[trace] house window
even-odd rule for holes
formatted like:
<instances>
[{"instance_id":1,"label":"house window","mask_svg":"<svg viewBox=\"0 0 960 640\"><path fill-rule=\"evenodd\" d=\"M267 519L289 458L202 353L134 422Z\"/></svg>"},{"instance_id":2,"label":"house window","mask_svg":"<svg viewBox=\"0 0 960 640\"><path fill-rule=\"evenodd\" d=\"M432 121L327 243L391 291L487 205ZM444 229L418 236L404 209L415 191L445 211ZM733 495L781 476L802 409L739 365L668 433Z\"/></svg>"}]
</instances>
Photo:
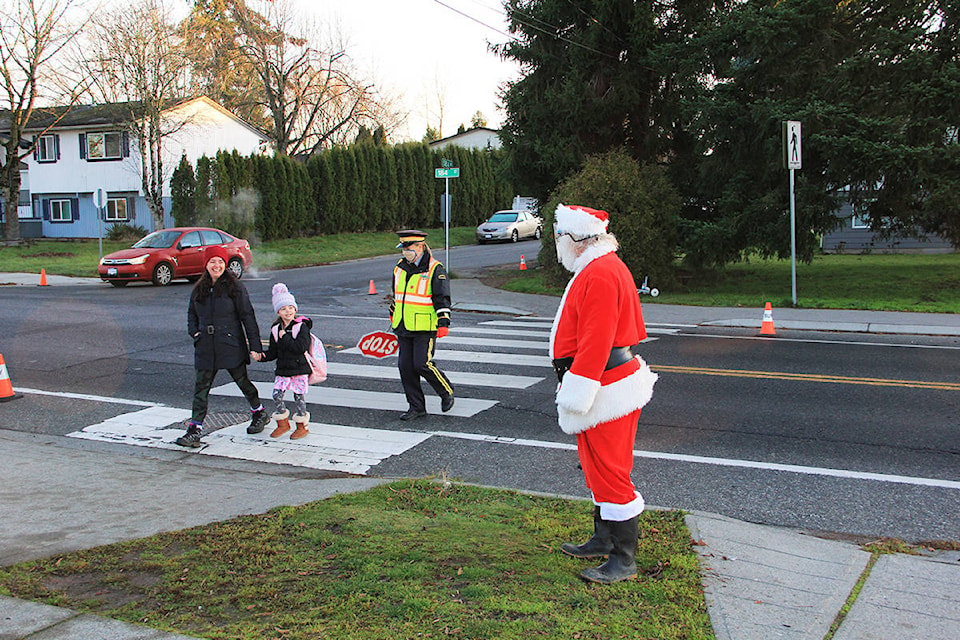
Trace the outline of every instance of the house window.
<instances>
[{"instance_id":1,"label":"house window","mask_svg":"<svg viewBox=\"0 0 960 640\"><path fill-rule=\"evenodd\" d=\"M108 198L106 209L106 216L105 220L109 222L126 222L128 219L127 206L127 202L126 198Z\"/></svg>"},{"instance_id":2,"label":"house window","mask_svg":"<svg viewBox=\"0 0 960 640\"><path fill-rule=\"evenodd\" d=\"M119 132L103 132L101 133L90 133L86 134L87 153L87 158L91 160L118 159L123 158L122 145L122 134Z\"/></svg>"},{"instance_id":3,"label":"house window","mask_svg":"<svg viewBox=\"0 0 960 640\"><path fill-rule=\"evenodd\" d=\"M56 135L42 135L37 142L35 158L39 162L56 162L58 158L58 140Z\"/></svg>"},{"instance_id":4,"label":"house window","mask_svg":"<svg viewBox=\"0 0 960 640\"><path fill-rule=\"evenodd\" d=\"M72 217L71 204L70 200L65 199L63 200L50 200L50 220L53 222L72 222Z\"/></svg>"}]
</instances>

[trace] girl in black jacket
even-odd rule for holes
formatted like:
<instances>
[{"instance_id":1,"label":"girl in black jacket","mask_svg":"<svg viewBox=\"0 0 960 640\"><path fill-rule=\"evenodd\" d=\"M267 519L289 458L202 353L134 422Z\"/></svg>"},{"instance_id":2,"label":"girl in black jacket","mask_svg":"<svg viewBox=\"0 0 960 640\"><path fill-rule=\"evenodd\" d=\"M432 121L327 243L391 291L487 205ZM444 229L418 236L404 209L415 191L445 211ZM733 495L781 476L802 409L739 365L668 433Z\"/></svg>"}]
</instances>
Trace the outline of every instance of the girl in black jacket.
<instances>
[{"instance_id":1,"label":"girl in black jacket","mask_svg":"<svg viewBox=\"0 0 960 640\"><path fill-rule=\"evenodd\" d=\"M252 417L247 433L260 433L270 419L260 401L258 391L248 377L247 368L252 350L261 351L258 324L246 289L226 267L228 256L223 246L208 246L204 251L205 271L192 290L188 311L188 330L194 342L196 376L191 418L186 433L174 441L181 446L196 448L201 446L202 425L207 413L208 397L217 371L225 368L240 389L251 407Z\"/></svg>"},{"instance_id":2,"label":"girl in black jacket","mask_svg":"<svg viewBox=\"0 0 960 640\"><path fill-rule=\"evenodd\" d=\"M269 436L278 438L290 430L290 414L284 403L285 392L289 389L293 394L295 409L294 420L296 427L289 439L298 439L308 435L309 414L306 410L305 396L308 388L308 380L311 369L305 354L310 349L312 320L304 316L298 316L296 300L284 283L278 283L272 287L272 303L278 317L272 326L268 350L261 354L250 354L258 361L277 361L273 397L276 405L274 415L277 425Z\"/></svg>"}]
</instances>

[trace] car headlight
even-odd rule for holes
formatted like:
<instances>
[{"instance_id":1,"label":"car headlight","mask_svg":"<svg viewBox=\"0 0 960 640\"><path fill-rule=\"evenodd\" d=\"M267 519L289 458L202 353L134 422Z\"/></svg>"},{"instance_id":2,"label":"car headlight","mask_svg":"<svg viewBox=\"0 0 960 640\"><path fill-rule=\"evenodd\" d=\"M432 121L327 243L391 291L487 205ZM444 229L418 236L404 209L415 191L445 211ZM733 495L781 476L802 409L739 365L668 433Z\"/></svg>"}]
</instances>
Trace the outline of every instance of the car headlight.
<instances>
[{"instance_id":1,"label":"car headlight","mask_svg":"<svg viewBox=\"0 0 960 640\"><path fill-rule=\"evenodd\" d=\"M150 254L145 254L128 260L128 264L135 265L139 265L144 264Z\"/></svg>"}]
</instances>

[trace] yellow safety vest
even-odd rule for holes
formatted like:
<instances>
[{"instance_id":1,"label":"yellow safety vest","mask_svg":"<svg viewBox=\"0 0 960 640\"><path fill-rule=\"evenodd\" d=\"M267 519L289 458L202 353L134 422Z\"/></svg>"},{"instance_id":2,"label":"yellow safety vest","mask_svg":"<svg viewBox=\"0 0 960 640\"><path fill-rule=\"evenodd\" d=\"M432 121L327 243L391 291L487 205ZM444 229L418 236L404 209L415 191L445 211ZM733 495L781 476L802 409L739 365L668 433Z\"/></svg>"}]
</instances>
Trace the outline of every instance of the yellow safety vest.
<instances>
[{"instance_id":1,"label":"yellow safety vest","mask_svg":"<svg viewBox=\"0 0 960 640\"><path fill-rule=\"evenodd\" d=\"M392 328L398 328L402 322L404 327L409 331L436 331L438 324L438 317L432 301L432 280L435 271L440 262L431 258L426 272L410 274L398 265L394 271L394 294L395 304L392 319Z\"/></svg>"}]
</instances>

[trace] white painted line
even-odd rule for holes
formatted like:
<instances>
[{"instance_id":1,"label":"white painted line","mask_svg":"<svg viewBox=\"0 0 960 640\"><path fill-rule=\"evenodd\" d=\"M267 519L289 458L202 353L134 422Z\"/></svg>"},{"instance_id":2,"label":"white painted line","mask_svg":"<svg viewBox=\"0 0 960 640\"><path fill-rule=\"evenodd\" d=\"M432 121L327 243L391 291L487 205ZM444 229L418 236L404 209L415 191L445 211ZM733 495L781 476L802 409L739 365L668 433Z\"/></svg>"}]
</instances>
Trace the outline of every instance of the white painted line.
<instances>
[{"instance_id":1,"label":"white painted line","mask_svg":"<svg viewBox=\"0 0 960 640\"><path fill-rule=\"evenodd\" d=\"M477 386L513 389L523 389L529 387L545 379L540 377L453 371L444 371L455 386ZM399 370L395 367L343 363L328 361L328 373L332 376L354 377L369 378L399 381Z\"/></svg>"},{"instance_id":2,"label":"white painted line","mask_svg":"<svg viewBox=\"0 0 960 640\"><path fill-rule=\"evenodd\" d=\"M481 338L460 336L452 332L446 337L441 339L444 344L457 344L488 347L519 349L535 349L547 352L549 343L545 341L513 340L498 338Z\"/></svg>"},{"instance_id":3,"label":"white painted line","mask_svg":"<svg viewBox=\"0 0 960 640\"><path fill-rule=\"evenodd\" d=\"M368 429L320 423L309 422L309 435L294 441L287 436L275 439L269 437L271 425L260 434L246 434L246 424L234 425L203 436L204 446L196 449L182 448L173 441L183 433L183 423L190 415L190 411L163 407L147 409L123 415L66 435L76 438L175 450L182 452L272 463L357 474L364 474L388 457L401 454L431 437L429 433Z\"/></svg>"},{"instance_id":4,"label":"white painted line","mask_svg":"<svg viewBox=\"0 0 960 640\"><path fill-rule=\"evenodd\" d=\"M684 334L684 337L711 338L741 340L755 340L775 342L789 342L819 344L844 345L880 347L894 347L941 350L960 350L960 346L894 343L855 341L788 338L777 336L736 336L694 333Z\"/></svg>"},{"instance_id":5,"label":"white painted line","mask_svg":"<svg viewBox=\"0 0 960 640\"><path fill-rule=\"evenodd\" d=\"M17 387L16 391L28 394L53 396L67 398L119 404L126 404L134 406L155 407L164 406L159 403L128 399L108 397L96 395L82 394L66 392L55 392Z\"/></svg>"},{"instance_id":6,"label":"white painted line","mask_svg":"<svg viewBox=\"0 0 960 640\"><path fill-rule=\"evenodd\" d=\"M733 467L832 477L843 479L863 480L951 489L960 489L960 481L956 481L878 473L774 463L669 453L634 450L634 457L698 464ZM464 433L440 431L430 431L432 435L452 438L541 448L560 449L575 451L578 447L574 444Z\"/></svg>"},{"instance_id":7,"label":"white painted line","mask_svg":"<svg viewBox=\"0 0 960 640\"><path fill-rule=\"evenodd\" d=\"M552 320L548 321L544 321L544 319L534 319L540 322L532 321L529 319L524 319L523 321L517 320L494 320L480 323L487 326L519 327L534 328L540 328L551 329L553 324Z\"/></svg>"},{"instance_id":8,"label":"white painted line","mask_svg":"<svg viewBox=\"0 0 960 640\"><path fill-rule=\"evenodd\" d=\"M455 333L459 334L466 333L505 336L549 338L551 331L533 331L517 329L492 328L477 326L470 327L457 327L451 330L451 336Z\"/></svg>"},{"instance_id":9,"label":"white painted line","mask_svg":"<svg viewBox=\"0 0 960 640\"><path fill-rule=\"evenodd\" d=\"M359 409L372 409L404 412L409 408L404 393L377 392L315 385L310 387L306 400L307 404L337 406ZM496 405L498 401L481 399L457 397L454 407L444 415L463 417L471 417ZM233 382L211 389L212 394L231 397L242 397L239 389ZM426 395L427 412L433 414L441 414L440 398L434 395ZM254 382L261 398L266 399L272 398L273 383Z\"/></svg>"}]
</instances>

